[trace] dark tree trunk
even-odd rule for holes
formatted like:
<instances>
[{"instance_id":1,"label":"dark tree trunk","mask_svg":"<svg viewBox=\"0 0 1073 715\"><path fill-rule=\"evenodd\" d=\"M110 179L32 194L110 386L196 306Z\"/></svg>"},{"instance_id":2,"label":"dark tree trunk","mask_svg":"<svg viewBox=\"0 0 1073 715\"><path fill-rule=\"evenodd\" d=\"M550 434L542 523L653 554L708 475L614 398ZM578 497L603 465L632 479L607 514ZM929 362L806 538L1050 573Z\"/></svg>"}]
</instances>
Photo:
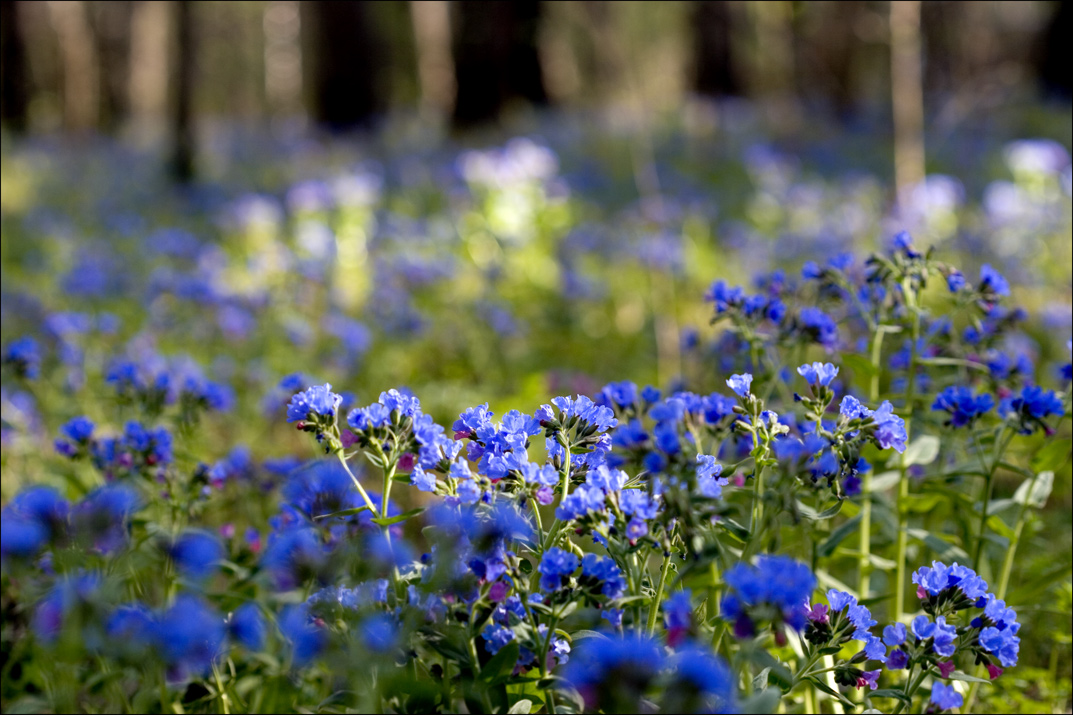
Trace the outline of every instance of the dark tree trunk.
<instances>
[{"instance_id":1,"label":"dark tree trunk","mask_svg":"<svg viewBox=\"0 0 1073 715\"><path fill-rule=\"evenodd\" d=\"M1043 38L1043 47L1040 56L1039 76L1045 93L1055 98L1068 101L1073 95L1073 72L1070 68L1073 64L1070 41L1071 33L1071 3L1066 0L1060 2Z\"/></svg>"},{"instance_id":2,"label":"dark tree trunk","mask_svg":"<svg viewBox=\"0 0 1073 715\"><path fill-rule=\"evenodd\" d=\"M28 109L28 81L26 48L19 19L19 1L0 2L0 121L13 131L23 132L27 129Z\"/></svg>"},{"instance_id":3,"label":"dark tree trunk","mask_svg":"<svg viewBox=\"0 0 1073 715\"><path fill-rule=\"evenodd\" d=\"M187 0L180 0L176 3L175 36L175 48L173 74L175 84L172 111L173 154L171 167L173 178L180 183L188 183L193 180L195 172L195 136L193 122L193 95L196 66L195 61L193 4Z\"/></svg>"},{"instance_id":4,"label":"dark tree trunk","mask_svg":"<svg viewBox=\"0 0 1073 715\"><path fill-rule=\"evenodd\" d=\"M722 0L703 0L694 3L693 16L694 51L695 59L694 91L702 95L718 97L740 94L740 87L731 51L732 17L729 3Z\"/></svg>"},{"instance_id":5,"label":"dark tree trunk","mask_svg":"<svg viewBox=\"0 0 1073 715\"><path fill-rule=\"evenodd\" d=\"M100 122L102 127L108 130L116 130L130 115L129 91L131 39L134 3L127 0L102 0L89 7L89 17L94 33L101 70L100 105Z\"/></svg>"},{"instance_id":6,"label":"dark tree trunk","mask_svg":"<svg viewBox=\"0 0 1073 715\"><path fill-rule=\"evenodd\" d=\"M457 95L452 122L458 127L467 127L493 121L509 101L519 99L538 105L546 104L547 100L537 47L537 34L541 11L540 2L530 0L518 2L477 2L473 0L462 0L456 3L457 32L455 42L455 66Z\"/></svg>"},{"instance_id":7,"label":"dark tree trunk","mask_svg":"<svg viewBox=\"0 0 1073 715\"><path fill-rule=\"evenodd\" d=\"M304 43L304 58L308 59L308 75L310 114L315 122L334 131L343 131L368 125L377 111L382 110L377 89L377 79L381 65L370 24L369 9L365 3L340 0L317 0L300 3Z\"/></svg>"}]
</instances>

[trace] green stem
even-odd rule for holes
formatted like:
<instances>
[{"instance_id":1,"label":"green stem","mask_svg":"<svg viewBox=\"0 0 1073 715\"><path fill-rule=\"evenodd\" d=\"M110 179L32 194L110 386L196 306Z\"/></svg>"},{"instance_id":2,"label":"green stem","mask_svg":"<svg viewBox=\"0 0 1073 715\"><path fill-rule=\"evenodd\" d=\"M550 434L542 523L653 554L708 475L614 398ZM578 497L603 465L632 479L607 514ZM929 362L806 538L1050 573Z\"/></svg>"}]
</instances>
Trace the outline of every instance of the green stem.
<instances>
[{"instance_id":1,"label":"green stem","mask_svg":"<svg viewBox=\"0 0 1073 715\"><path fill-rule=\"evenodd\" d=\"M377 512L376 507L356 476L352 472L341 450L336 452L337 457L354 484L360 495L368 508L374 516Z\"/></svg>"},{"instance_id":2,"label":"green stem","mask_svg":"<svg viewBox=\"0 0 1073 715\"><path fill-rule=\"evenodd\" d=\"M911 703L913 697L929 673L929 669L924 669L917 677L915 681L912 680L911 671L906 681L906 685L903 691L909 701L900 701L891 715L899 715L907 706L906 702Z\"/></svg>"},{"instance_id":3,"label":"green stem","mask_svg":"<svg viewBox=\"0 0 1073 715\"><path fill-rule=\"evenodd\" d=\"M905 579L908 533L907 529L909 486L907 475L908 466L905 462L904 451L899 462L899 483L897 503L897 516L898 520L894 620L901 621L904 613L906 588ZM912 421L915 404L916 370L918 357L917 352L920 329L920 315L910 281L907 279L902 282L903 292L907 305L912 315L910 357L905 394L905 415L904 419L907 443L911 437Z\"/></svg>"},{"instance_id":4,"label":"green stem","mask_svg":"<svg viewBox=\"0 0 1073 715\"><path fill-rule=\"evenodd\" d=\"M979 572L989 513L989 506L992 494L993 479L1002 458L1012 438L1013 433L1007 426L999 439L999 446L993 458L991 466L985 475L985 484L983 498L981 518L978 537L974 554L973 567L974 571Z\"/></svg>"},{"instance_id":5,"label":"green stem","mask_svg":"<svg viewBox=\"0 0 1073 715\"><path fill-rule=\"evenodd\" d=\"M859 598L866 599L870 591L870 583L871 565L870 561L872 504L871 495L873 471L869 470L863 474L861 496L862 496L860 530L860 553L858 565L858 576L857 593ZM886 331L882 325L875 330L870 353L872 370L869 393L870 404L874 404L878 401L879 393L880 364L882 352L882 344Z\"/></svg>"},{"instance_id":6,"label":"green stem","mask_svg":"<svg viewBox=\"0 0 1073 715\"><path fill-rule=\"evenodd\" d=\"M647 625L647 630L650 635L654 633L655 627L664 590L671 563L671 555L669 551L665 556L655 596L650 606Z\"/></svg>"},{"instance_id":7,"label":"green stem","mask_svg":"<svg viewBox=\"0 0 1073 715\"><path fill-rule=\"evenodd\" d=\"M223 685L218 668L214 663L212 667L214 679L217 689L223 715L229 715L230 711L229 706L229 699Z\"/></svg>"},{"instance_id":8,"label":"green stem","mask_svg":"<svg viewBox=\"0 0 1073 715\"><path fill-rule=\"evenodd\" d=\"M998 588L996 593L997 599L1004 599L1006 595L1014 559L1025 525L1029 503L1039 473L1033 476L1026 498L1020 506L1014 532L1005 556L1002 569Z\"/></svg>"},{"instance_id":9,"label":"green stem","mask_svg":"<svg viewBox=\"0 0 1073 715\"><path fill-rule=\"evenodd\" d=\"M571 463L571 449L569 444L564 444L564 460L562 473L560 505L567 498L569 494ZM554 546L558 539L559 532L563 526L557 516L549 532L547 541L542 544L542 552Z\"/></svg>"}]
</instances>

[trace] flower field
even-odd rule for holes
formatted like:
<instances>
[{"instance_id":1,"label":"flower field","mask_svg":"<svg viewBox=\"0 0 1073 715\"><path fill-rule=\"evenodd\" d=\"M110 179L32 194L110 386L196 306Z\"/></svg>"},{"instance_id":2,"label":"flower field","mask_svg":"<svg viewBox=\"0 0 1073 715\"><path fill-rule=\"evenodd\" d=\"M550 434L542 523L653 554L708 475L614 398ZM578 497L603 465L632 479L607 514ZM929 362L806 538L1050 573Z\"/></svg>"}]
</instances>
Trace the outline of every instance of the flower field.
<instances>
[{"instance_id":1,"label":"flower field","mask_svg":"<svg viewBox=\"0 0 1073 715\"><path fill-rule=\"evenodd\" d=\"M1073 594L1070 385L1073 176L1067 147L1050 139L954 138L935 152L935 172L894 201L875 136L781 144L758 135L745 115L716 142L688 123L642 132L613 122L551 116L522 134L470 146L428 141L402 127L362 146L281 136L213 134L208 180L179 190L160 178L160 157L99 139L72 149L41 139L5 146L0 168L2 248L2 708L7 712L1069 712Z\"/></svg>"}]
</instances>

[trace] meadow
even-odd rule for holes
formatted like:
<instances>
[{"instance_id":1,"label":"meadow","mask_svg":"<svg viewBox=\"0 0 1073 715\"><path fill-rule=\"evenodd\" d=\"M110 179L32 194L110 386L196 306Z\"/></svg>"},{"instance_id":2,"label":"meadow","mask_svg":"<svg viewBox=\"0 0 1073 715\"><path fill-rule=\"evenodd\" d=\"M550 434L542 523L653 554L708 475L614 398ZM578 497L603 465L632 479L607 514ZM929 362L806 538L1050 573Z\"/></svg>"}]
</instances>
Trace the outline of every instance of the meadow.
<instances>
[{"instance_id":1,"label":"meadow","mask_svg":"<svg viewBox=\"0 0 1073 715\"><path fill-rule=\"evenodd\" d=\"M0 167L2 250L2 704L6 712L1069 712L1073 591L1070 383L1073 187L1068 144L998 128L932 141L928 177L896 199L885 170L889 148L873 129L793 140L764 136L744 106L721 109L718 131L700 115L641 129L611 118L561 114L467 145L436 139L401 121L374 139L351 143L217 126L203 149L204 180L183 188L167 183L159 153L104 139L35 139L5 144ZM1034 121L1041 136L1068 135L1068 114Z\"/></svg>"}]
</instances>

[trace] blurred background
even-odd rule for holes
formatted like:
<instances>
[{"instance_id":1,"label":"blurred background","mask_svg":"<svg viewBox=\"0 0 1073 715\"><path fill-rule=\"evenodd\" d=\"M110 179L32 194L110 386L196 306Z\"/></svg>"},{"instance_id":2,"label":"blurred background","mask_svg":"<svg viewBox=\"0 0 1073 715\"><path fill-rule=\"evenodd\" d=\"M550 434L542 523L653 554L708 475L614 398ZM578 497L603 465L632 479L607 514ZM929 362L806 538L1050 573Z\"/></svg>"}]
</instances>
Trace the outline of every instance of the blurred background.
<instances>
[{"instance_id":1,"label":"blurred background","mask_svg":"<svg viewBox=\"0 0 1073 715\"><path fill-rule=\"evenodd\" d=\"M337 133L381 128L404 117L420 120L423 132L460 132L554 107L611 112L625 118L684 112L695 122L719 122L719 112L699 99L714 98L723 106L747 99L773 132L785 135L809 126L887 126L903 135L902 183L919 180L923 168L917 139L926 115L933 130L952 132L990 112L1043 100L1068 106L1071 90L1069 47L1070 4L1065 2L883 2L879 1L815 2L530 2L365 2L273 0L261 2L66 1L60 2L3 2L2 6L2 121L8 133L102 132L145 144L169 140L175 153L172 168L179 179L194 175L200 135L221 120L274 131L323 130Z\"/></svg>"}]
</instances>

